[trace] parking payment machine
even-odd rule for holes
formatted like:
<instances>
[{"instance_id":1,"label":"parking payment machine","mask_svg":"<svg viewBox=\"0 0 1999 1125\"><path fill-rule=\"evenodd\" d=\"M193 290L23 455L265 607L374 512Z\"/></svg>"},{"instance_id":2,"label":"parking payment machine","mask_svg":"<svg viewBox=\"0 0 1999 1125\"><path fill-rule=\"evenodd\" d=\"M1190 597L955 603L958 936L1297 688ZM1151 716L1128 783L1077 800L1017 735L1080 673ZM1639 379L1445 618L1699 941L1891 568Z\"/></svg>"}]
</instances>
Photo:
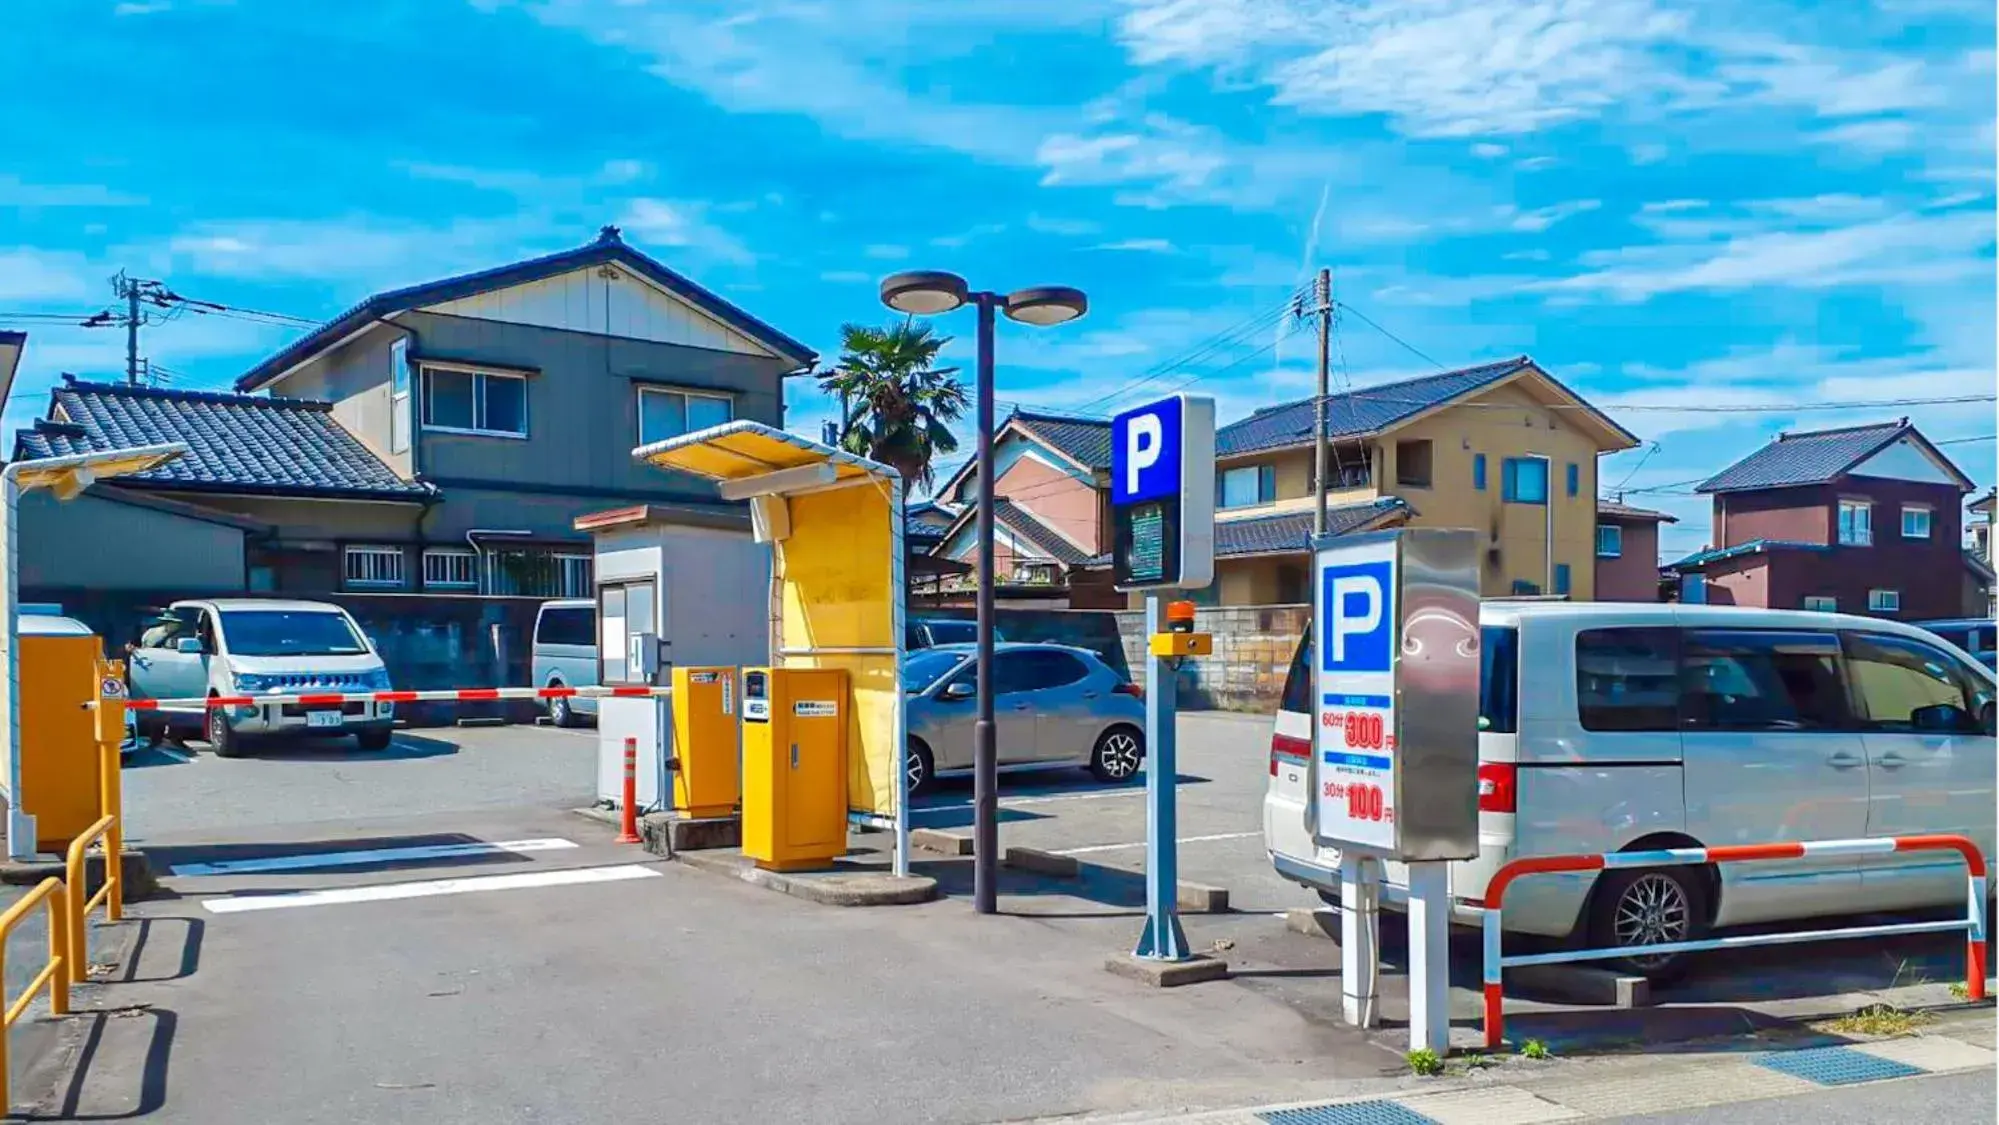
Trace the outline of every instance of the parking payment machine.
<instances>
[{"instance_id":1,"label":"parking payment machine","mask_svg":"<svg viewBox=\"0 0 1999 1125\"><path fill-rule=\"evenodd\" d=\"M743 852L764 869L783 871L827 866L847 850L847 738L849 695L847 673L841 669L745 668L742 739L744 773Z\"/></svg>"}]
</instances>

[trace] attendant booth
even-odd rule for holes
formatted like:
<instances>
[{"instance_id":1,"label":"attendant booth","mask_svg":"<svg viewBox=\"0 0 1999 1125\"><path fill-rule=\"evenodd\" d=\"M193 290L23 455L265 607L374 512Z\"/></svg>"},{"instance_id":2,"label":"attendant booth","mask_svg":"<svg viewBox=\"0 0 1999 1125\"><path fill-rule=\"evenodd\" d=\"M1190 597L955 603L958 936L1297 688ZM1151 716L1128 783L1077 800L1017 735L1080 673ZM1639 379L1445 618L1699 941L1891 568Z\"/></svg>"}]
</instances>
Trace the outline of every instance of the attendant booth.
<instances>
[{"instance_id":1,"label":"attendant booth","mask_svg":"<svg viewBox=\"0 0 1999 1125\"><path fill-rule=\"evenodd\" d=\"M633 456L659 468L683 472L714 482L724 500L748 502L754 540L771 548L767 606L769 667L760 678L744 672L745 724L780 700L785 671L838 672L836 676L797 677L800 683L842 684L844 795L848 823L895 830L895 874L908 873L904 703L901 675L904 615L902 482L893 468L758 422L739 421L641 447ZM752 853L759 817L811 819L756 806L764 799L748 785L760 778L757 765L745 759L744 851ZM791 770L806 778L816 800L822 784L800 762L796 745L790 747ZM818 700L792 703L792 719L830 714ZM768 732L744 727L746 756L755 735L768 739ZM779 803L799 808L802 795L780 793Z\"/></svg>"}]
</instances>

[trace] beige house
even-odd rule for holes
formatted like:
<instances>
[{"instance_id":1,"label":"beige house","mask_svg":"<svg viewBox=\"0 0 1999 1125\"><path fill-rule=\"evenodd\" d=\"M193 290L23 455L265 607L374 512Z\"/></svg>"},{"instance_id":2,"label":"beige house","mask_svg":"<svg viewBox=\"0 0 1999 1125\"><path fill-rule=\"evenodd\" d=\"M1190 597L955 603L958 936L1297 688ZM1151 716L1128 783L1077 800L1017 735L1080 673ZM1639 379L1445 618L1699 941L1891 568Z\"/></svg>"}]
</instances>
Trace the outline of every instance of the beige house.
<instances>
[{"instance_id":1,"label":"beige house","mask_svg":"<svg viewBox=\"0 0 1999 1125\"><path fill-rule=\"evenodd\" d=\"M1597 459L1636 446L1636 438L1523 355L1516 359L1333 395L1328 403L1330 532L1343 533L1400 525L1476 528L1485 543L1483 591L1487 596L1539 593L1565 594L1578 600L1594 598L1598 536ZM1216 582L1200 599L1224 606L1309 602L1309 544L1313 513L1313 401L1307 399L1263 409L1217 433Z\"/></svg>"}]
</instances>

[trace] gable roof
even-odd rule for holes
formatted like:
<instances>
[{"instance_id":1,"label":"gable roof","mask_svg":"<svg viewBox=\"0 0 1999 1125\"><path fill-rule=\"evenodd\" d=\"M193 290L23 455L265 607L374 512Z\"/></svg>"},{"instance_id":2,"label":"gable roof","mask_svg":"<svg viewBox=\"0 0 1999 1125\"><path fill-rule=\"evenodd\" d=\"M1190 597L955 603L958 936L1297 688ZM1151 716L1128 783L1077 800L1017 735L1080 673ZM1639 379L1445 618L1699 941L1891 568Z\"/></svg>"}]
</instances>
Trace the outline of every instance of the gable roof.
<instances>
[{"instance_id":1,"label":"gable roof","mask_svg":"<svg viewBox=\"0 0 1999 1125\"><path fill-rule=\"evenodd\" d=\"M1776 439L1696 486L1697 493L1717 493L1824 484L1838 479L1878 452L1905 437L1911 437L1952 474L1968 492L1975 486L1905 418L1893 422L1800 433L1780 433Z\"/></svg>"},{"instance_id":2,"label":"gable roof","mask_svg":"<svg viewBox=\"0 0 1999 1125\"><path fill-rule=\"evenodd\" d=\"M373 295L259 363L236 381L235 390L246 392L258 390L294 367L334 345L371 322L396 313L538 280L592 266L615 262L804 367L816 361L816 352L625 243L617 226L605 226L595 241L580 247L510 264Z\"/></svg>"},{"instance_id":3,"label":"gable roof","mask_svg":"<svg viewBox=\"0 0 1999 1125\"><path fill-rule=\"evenodd\" d=\"M1308 510L1258 517L1217 521L1214 526L1215 557L1219 559L1307 553L1312 539L1313 511ZM1328 507L1326 529L1330 536L1394 526L1417 513L1402 498L1390 496L1357 503ZM1089 568L1109 567L1112 556L1104 553L1089 560Z\"/></svg>"},{"instance_id":4,"label":"gable roof","mask_svg":"<svg viewBox=\"0 0 1999 1125\"><path fill-rule=\"evenodd\" d=\"M1017 433L1047 447L1084 472L1108 472L1111 462L1110 421L1103 419L1016 408L995 428L994 449L1012 433ZM949 496L977 469L975 456L965 458L944 482L934 489L934 496Z\"/></svg>"},{"instance_id":5,"label":"gable roof","mask_svg":"<svg viewBox=\"0 0 1999 1125\"><path fill-rule=\"evenodd\" d=\"M49 417L16 434L15 459L51 457L170 442L186 442L187 454L159 467L118 479L119 487L279 496L420 501L436 494L431 485L405 480L332 418L329 402L84 382L67 376L54 393Z\"/></svg>"},{"instance_id":6,"label":"gable roof","mask_svg":"<svg viewBox=\"0 0 1999 1125\"><path fill-rule=\"evenodd\" d=\"M1711 563L1742 556L1792 550L1823 553L1833 550L1826 544L1798 541L1759 538L1730 546L1705 549L1685 557L1662 568L1671 571L1699 569Z\"/></svg>"},{"instance_id":7,"label":"gable roof","mask_svg":"<svg viewBox=\"0 0 1999 1125\"><path fill-rule=\"evenodd\" d=\"M12 384L27 338L27 332L0 329L0 408L4 408L10 393Z\"/></svg>"},{"instance_id":8,"label":"gable roof","mask_svg":"<svg viewBox=\"0 0 1999 1125\"><path fill-rule=\"evenodd\" d=\"M1081 565L1089 560L1088 553L1035 516L1027 509L1003 497L994 497L994 521L1012 531L1029 545L1046 556L1066 565ZM934 550L939 550L977 517L977 505L967 505L938 539Z\"/></svg>"},{"instance_id":9,"label":"gable roof","mask_svg":"<svg viewBox=\"0 0 1999 1125\"><path fill-rule=\"evenodd\" d=\"M1377 434L1427 411L1488 388L1524 372L1531 372L1582 408L1585 413L1611 433L1635 445L1638 439L1547 373L1525 354L1505 361L1464 368L1433 375L1357 389L1328 396L1327 435L1333 439ZM1217 457L1227 457L1307 444L1313 441L1314 406L1311 397L1259 410L1249 417L1222 427L1216 434Z\"/></svg>"}]
</instances>

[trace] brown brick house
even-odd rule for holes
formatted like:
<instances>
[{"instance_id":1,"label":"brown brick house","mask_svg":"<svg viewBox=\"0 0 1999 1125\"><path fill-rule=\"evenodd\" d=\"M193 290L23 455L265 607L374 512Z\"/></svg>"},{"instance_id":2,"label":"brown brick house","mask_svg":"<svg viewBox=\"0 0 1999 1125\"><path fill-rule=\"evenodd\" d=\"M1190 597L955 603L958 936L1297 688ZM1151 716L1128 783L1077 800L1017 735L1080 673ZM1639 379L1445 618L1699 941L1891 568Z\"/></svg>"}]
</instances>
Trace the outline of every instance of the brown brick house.
<instances>
[{"instance_id":1,"label":"brown brick house","mask_svg":"<svg viewBox=\"0 0 1999 1125\"><path fill-rule=\"evenodd\" d=\"M1659 548L1660 524L1678 521L1667 513L1631 506L1616 501L1600 500L1597 505L1595 598L1600 601L1655 602L1660 601Z\"/></svg>"},{"instance_id":2,"label":"brown brick house","mask_svg":"<svg viewBox=\"0 0 1999 1125\"><path fill-rule=\"evenodd\" d=\"M1713 546L1672 565L1682 576L1682 600L1776 608L1835 610L1917 620L1956 617L1983 609L1964 605L1966 556L1961 547L1963 498L1976 487L1951 460L1904 419L1884 424L1780 435L1777 439L1696 487L1713 498Z\"/></svg>"}]
</instances>

